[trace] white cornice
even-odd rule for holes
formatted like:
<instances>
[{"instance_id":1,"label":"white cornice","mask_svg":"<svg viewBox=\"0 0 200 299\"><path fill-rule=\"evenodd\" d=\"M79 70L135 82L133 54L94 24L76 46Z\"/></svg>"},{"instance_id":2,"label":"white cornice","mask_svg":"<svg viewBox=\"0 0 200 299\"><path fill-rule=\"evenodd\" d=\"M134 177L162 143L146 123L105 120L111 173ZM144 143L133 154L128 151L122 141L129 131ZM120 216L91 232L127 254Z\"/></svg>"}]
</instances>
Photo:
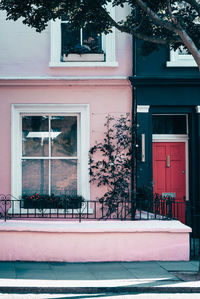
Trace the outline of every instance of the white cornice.
<instances>
[{"instance_id":1,"label":"white cornice","mask_svg":"<svg viewBox=\"0 0 200 299\"><path fill-rule=\"evenodd\" d=\"M148 113L149 111L150 106L148 105L138 105L137 108L137 112L140 113Z\"/></svg>"},{"instance_id":2,"label":"white cornice","mask_svg":"<svg viewBox=\"0 0 200 299\"><path fill-rule=\"evenodd\" d=\"M69 86L78 85L93 86L97 85L99 86L104 85L102 86L109 85L126 85L126 86L130 85L130 80L129 82L128 77L123 76L119 77L0 77L0 86L13 85L17 85L21 86L26 85L51 85L49 86L56 85L64 85Z\"/></svg>"}]
</instances>

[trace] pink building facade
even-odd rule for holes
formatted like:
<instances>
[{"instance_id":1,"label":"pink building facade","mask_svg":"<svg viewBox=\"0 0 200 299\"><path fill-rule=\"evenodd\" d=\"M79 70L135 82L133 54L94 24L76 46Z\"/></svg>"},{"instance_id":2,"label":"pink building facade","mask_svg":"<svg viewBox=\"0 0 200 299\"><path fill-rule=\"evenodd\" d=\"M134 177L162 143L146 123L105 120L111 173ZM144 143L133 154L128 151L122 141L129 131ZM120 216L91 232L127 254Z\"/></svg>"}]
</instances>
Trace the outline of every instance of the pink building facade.
<instances>
[{"instance_id":1,"label":"pink building facade","mask_svg":"<svg viewBox=\"0 0 200 299\"><path fill-rule=\"evenodd\" d=\"M33 29L25 26L20 22L6 21L6 14L2 13L0 22L1 32L0 64L0 123L1 136L0 159L1 170L0 175L0 194L9 194L18 199L24 194L41 193L58 195L68 191L75 191L83 196L87 200L96 200L101 191L96 186L89 183L88 164L88 150L97 141L103 140L105 117L109 114L117 117L125 113L130 113L132 108L132 87L128 78L132 73L132 44L131 37L114 30L112 34L101 36L102 55L97 57L77 54L75 58L64 58L62 54L62 25L60 21L51 22L45 31L40 34ZM98 225L93 223L73 227L59 222L55 225L41 222L35 222L35 226L27 222L13 221L4 224L2 220L0 227L0 237L3 241L0 250L0 260L63 260L67 261L140 260L160 259L165 260L187 260L189 256L189 235L190 229L185 226L168 226L158 229L156 224L152 224L149 231L148 225L138 228L130 223L119 228L119 224ZM151 237L155 245L163 232L165 242L161 241L162 253L158 248L156 257L154 250L142 253L146 245L151 243ZM119 9L115 11L111 9L111 13L118 19L127 11ZM170 246L179 232L179 245ZM69 237L71 245L66 254L66 243ZM104 255L93 255L100 247ZM133 254L132 249L135 242L139 245ZM77 251L78 244L82 244L83 250ZM141 232L146 237L139 241ZM51 249L52 239L54 244ZM31 250L34 246L37 250Z\"/></svg>"},{"instance_id":2,"label":"pink building facade","mask_svg":"<svg viewBox=\"0 0 200 299\"><path fill-rule=\"evenodd\" d=\"M76 186L86 199L95 199L97 191L89 186L87 168L87 153L90 147L96 140L101 141L103 134L105 118L109 113L116 117L131 110L131 85L127 77L131 75L131 37L114 31L110 36L102 36L102 44L104 44L105 61L70 61L64 62L61 53L61 21L52 22L45 31L40 34L33 29L25 26L20 22L6 21L4 13L1 19L2 42L3 46L0 50L0 62L1 108L2 132L1 165L5 170L0 177L0 187L1 193L6 194L10 193L17 197L21 196L23 187L23 170L26 181L24 185L25 191L32 186L31 177L28 185L27 171L30 177L30 169L37 165L36 157L47 159L43 166L45 181L44 191L48 193L50 180L55 185L53 181L58 177L56 167L66 168L65 161L61 167L60 161L54 161L54 166L47 165L52 157L59 157L68 159L73 157L74 168L70 171ZM70 148L64 154L54 149L50 154L49 143L55 141L53 134L48 142L44 132L50 130L57 130L60 125L67 135L73 124L66 129L67 116L74 118L76 128L77 140L74 151ZM35 135L30 123L34 121L33 116L40 117L39 121L43 123L39 129L41 132ZM65 121L59 120L59 125L52 120L52 126L50 129L47 118L51 115L53 117L66 117ZM54 193L56 188L62 192L67 178L59 178L60 186L52 186ZM43 154L40 145L34 141L40 135L46 147ZM40 192L38 175L38 180L34 185L36 192ZM46 173L50 171L50 167L54 175L54 179ZM85 59L84 55L77 55L78 59ZM24 168L19 164L24 164Z\"/></svg>"}]
</instances>

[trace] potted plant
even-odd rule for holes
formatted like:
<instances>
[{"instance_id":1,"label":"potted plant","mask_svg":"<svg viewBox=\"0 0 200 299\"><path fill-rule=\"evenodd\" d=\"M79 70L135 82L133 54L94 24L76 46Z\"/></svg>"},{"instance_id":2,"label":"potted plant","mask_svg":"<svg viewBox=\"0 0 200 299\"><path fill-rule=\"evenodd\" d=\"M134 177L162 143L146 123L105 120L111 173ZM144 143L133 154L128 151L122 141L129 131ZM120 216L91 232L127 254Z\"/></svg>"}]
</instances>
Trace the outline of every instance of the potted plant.
<instances>
[{"instance_id":1,"label":"potted plant","mask_svg":"<svg viewBox=\"0 0 200 299\"><path fill-rule=\"evenodd\" d=\"M65 62L69 61L73 62L80 61L84 62L86 61L95 62L100 61L100 62L104 61L105 57L104 53L103 51L98 49L95 47L90 46L86 44L80 45L82 44L78 44L74 46L71 46L69 45L64 49L63 54L63 61Z\"/></svg>"}]
</instances>

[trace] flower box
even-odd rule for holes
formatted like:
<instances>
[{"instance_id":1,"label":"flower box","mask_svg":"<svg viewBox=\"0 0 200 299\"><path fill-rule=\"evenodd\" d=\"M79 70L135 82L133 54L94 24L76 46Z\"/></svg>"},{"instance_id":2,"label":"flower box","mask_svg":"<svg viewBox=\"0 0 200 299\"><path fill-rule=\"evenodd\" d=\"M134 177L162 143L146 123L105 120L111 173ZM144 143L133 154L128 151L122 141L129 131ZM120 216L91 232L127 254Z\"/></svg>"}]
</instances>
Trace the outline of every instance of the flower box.
<instances>
[{"instance_id":1,"label":"flower box","mask_svg":"<svg viewBox=\"0 0 200 299\"><path fill-rule=\"evenodd\" d=\"M66 55L65 53L63 56L63 61L66 62L103 62L104 60L104 53L92 53L80 54L73 53Z\"/></svg>"},{"instance_id":2,"label":"flower box","mask_svg":"<svg viewBox=\"0 0 200 299\"><path fill-rule=\"evenodd\" d=\"M39 195L38 193L31 195L23 195L22 198L21 204L21 208L30 209L40 209L38 210L47 209L77 209L81 208L82 204L83 201L84 203L84 199L82 196L76 195L72 196L68 196L62 195L64 196L44 195Z\"/></svg>"}]
</instances>

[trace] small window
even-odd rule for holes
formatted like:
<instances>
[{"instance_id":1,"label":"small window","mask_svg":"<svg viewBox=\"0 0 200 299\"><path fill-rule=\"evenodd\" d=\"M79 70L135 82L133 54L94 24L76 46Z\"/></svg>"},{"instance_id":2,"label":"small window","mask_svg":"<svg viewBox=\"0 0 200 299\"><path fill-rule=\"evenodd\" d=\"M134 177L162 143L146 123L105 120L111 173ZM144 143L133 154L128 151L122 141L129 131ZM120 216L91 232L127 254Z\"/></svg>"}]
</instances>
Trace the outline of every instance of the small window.
<instances>
[{"instance_id":1,"label":"small window","mask_svg":"<svg viewBox=\"0 0 200 299\"><path fill-rule=\"evenodd\" d=\"M61 57L62 61L104 61L104 52L102 49L102 40L101 35L95 32L90 25L84 28L75 30L70 30L68 23L65 19L62 19L61 24Z\"/></svg>"},{"instance_id":2,"label":"small window","mask_svg":"<svg viewBox=\"0 0 200 299\"><path fill-rule=\"evenodd\" d=\"M152 133L155 134L187 134L187 128L186 115L152 115Z\"/></svg>"},{"instance_id":3,"label":"small window","mask_svg":"<svg viewBox=\"0 0 200 299\"><path fill-rule=\"evenodd\" d=\"M68 21L64 17L61 19L56 19L55 21L51 21L51 56L49 66L52 67L118 67L118 62L116 61L115 44L115 28L112 28L112 32L108 34L97 34L94 30L91 25L79 30L69 30ZM112 3L108 3L107 8L112 18L115 18L115 8L112 7Z\"/></svg>"},{"instance_id":4,"label":"small window","mask_svg":"<svg viewBox=\"0 0 200 299\"><path fill-rule=\"evenodd\" d=\"M67 22L62 20L61 24L62 44L62 56L63 54L76 53L80 54L91 53L103 53L101 39L101 34L95 33L89 25L85 28L78 30L70 30L69 26Z\"/></svg>"},{"instance_id":5,"label":"small window","mask_svg":"<svg viewBox=\"0 0 200 299\"><path fill-rule=\"evenodd\" d=\"M185 49L177 49L176 51L172 50L170 52L170 60L169 62L168 60L166 65L169 67L193 67L197 66L197 65L192 55L188 53L189 52Z\"/></svg>"}]
</instances>

